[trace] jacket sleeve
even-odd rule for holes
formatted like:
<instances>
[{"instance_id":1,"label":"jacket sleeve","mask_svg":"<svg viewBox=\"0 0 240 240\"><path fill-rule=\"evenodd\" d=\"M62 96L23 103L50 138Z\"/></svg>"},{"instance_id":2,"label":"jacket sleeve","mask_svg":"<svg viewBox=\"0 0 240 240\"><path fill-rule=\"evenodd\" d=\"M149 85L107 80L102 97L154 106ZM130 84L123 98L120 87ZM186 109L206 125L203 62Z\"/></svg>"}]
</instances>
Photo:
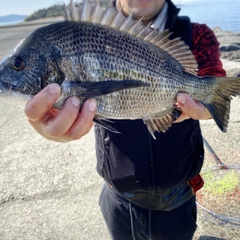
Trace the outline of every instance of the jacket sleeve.
<instances>
[{"instance_id":1,"label":"jacket sleeve","mask_svg":"<svg viewBox=\"0 0 240 240\"><path fill-rule=\"evenodd\" d=\"M198 64L198 75L201 76L226 76L226 72L223 68L222 61L221 63L220 57L219 42L218 42L214 33L211 29L204 24L193 23L192 26L193 35L192 50Z\"/></svg>"}]
</instances>

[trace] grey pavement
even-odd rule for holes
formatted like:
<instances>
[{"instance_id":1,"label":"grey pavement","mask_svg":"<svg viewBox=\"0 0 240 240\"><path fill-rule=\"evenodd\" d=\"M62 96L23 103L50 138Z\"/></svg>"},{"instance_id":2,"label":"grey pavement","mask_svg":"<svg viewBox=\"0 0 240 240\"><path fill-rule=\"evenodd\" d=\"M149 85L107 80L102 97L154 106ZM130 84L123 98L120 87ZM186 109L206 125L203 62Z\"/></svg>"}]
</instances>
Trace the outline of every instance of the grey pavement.
<instances>
[{"instance_id":1,"label":"grey pavement","mask_svg":"<svg viewBox=\"0 0 240 240\"><path fill-rule=\"evenodd\" d=\"M26 100L10 97L0 98L0 190L0 240L33 240L44 239L53 240L57 239L92 240L110 240L98 206L98 198L102 187L103 181L96 172L96 163L94 145L94 136L92 131L80 140L65 144L56 143L44 139L35 132L28 123L24 114L24 107ZM240 117L239 98L235 98L232 104L231 118L227 134L221 133L212 120L202 122L202 130L205 137L224 162L231 164L239 164L240 156ZM207 221L207 212L199 217L198 223L199 228L194 239L204 240L209 239L240 239L239 226L227 226L223 223L217 226ZM19 25L0 29L0 60L4 57L18 42L30 32L42 25L38 21L36 24L26 25ZM211 156L206 149L206 163L208 167L215 164ZM236 212L240 213L239 204L236 204Z\"/></svg>"}]
</instances>

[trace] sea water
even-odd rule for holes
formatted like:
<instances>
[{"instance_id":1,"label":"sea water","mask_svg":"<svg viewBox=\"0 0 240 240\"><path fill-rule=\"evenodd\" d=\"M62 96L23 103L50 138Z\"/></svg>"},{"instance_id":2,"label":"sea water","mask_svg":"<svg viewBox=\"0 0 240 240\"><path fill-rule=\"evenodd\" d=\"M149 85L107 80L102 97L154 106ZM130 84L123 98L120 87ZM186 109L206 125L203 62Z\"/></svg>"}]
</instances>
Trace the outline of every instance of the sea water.
<instances>
[{"instance_id":1,"label":"sea water","mask_svg":"<svg viewBox=\"0 0 240 240\"><path fill-rule=\"evenodd\" d=\"M240 0L229 0L231 1L223 0L181 0L176 0L175 3L180 9L181 7L180 15L186 15L190 17L192 22L205 23L211 28L220 27L224 31L240 32Z\"/></svg>"},{"instance_id":2,"label":"sea water","mask_svg":"<svg viewBox=\"0 0 240 240\"><path fill-rule=\"evenodd\" d=\"M10 25L15 24L22 22L24 21L13 21L11 22L0 22L0 26Z\"/></svg>"}]
</instances>

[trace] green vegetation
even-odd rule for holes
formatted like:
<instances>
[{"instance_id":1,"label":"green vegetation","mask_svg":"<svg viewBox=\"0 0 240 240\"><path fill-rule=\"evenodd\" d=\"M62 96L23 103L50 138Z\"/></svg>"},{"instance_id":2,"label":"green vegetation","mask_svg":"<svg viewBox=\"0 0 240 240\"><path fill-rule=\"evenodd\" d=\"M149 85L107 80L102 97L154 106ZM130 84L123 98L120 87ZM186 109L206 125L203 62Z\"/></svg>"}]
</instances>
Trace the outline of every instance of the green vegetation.
<instances>
[{"instance_id":1,"label":"green vegetation","mask_svg":"<svg viewBox=\"0 0 240 240\"><path fill-rule=\"evenodd\" d=\"M222 171L226 171L226 173L219 174L219 171L215 172L211 171L208 171L204 173L202 173L205 183L204 187L205 189L213 194L217 195L221 195L235 189L238 185L239 183L239 179L237 173L236 174L235 170L219 170Z\"/></svg>"},{"instance_id":2,"label":"green vegetation","mask_svg":"<svg viewBox=\"0 0 240 240\"><path fill-rule=\"evenodd\" d=\"M52 6L46 9L41 9L35 12L26 18L25 21L29 21L45 18L53 17L62 16L62 5L56 5Z\"/></svg>"},{"instance_id":3,"label":"green vegetation","mask_svg":"<svg viewBox=\"0 0 240 240\"><path fill-rule=\"evenodd\" d=\"M41 9L35 12L26 18L25 21L30 21L44 18L48 18L53 17L62 16L62 13L63 5L55 5L45 9ZM102 6L107 6L109 4L110 0L102 0L101 2ZM92 3L96 2L92 0L91 3ZM79 1L77 1L75 2L80 4Z\"/></svg>"}]
</instances>

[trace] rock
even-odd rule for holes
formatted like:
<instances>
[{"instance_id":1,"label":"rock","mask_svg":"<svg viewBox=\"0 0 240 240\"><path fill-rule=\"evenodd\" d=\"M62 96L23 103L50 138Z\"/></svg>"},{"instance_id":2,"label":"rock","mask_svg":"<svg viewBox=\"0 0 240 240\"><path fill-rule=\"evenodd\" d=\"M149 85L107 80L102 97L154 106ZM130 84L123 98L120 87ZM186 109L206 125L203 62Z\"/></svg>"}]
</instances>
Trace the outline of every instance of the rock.
<instances>
[{"instance_id":1,"label":"rock","mask_svg":"<svg viewBox=\"0 0 240 240\"><path fill-rule=\"evenodd\" d=\"M230 60L231 61L240 62L240 50L234 51L228 51L230 52L226 51L222 51L220 48L221 54L221 58Z\"/></svg>"},{"instance_id":2,"label":"rock","mask_svg":"<svg viewBox=\"0 0 240 240\"><path fill-rule=\"evenodd\" d=\"M229 61L233 61L240 62L240 33L236 32L223 31L218 27L216 28L213 29L213 30L220 44L220 46L221 58L231 60Z\"/></svg>"},{"instance_id":3,"label":"rock","mask_svg":"<svg viewBox=\"0 0 240 240\"><path fill-rule=\"evenodd\" d=\"M236 32L222 31L221 28L217 27L213 29L213 30L220 44L219 48L221 53L221 59L223 63L223 67L226 71L228 77L240 77L240 32Z\"/></svg>"},{"instance_id":4,"label":"rock","mask_svg":"<svg viewBox=\"0 0 240 240\"><path fill-rule=\"evenodd\" d=\"M240 79L240 69L229 69L231 70L227 70L227 76L232 77L239 77Z\"/></svg>"},{"instance_id":5,"label":"rock","mask_svg":"<svg viewBox=\"0 0 240 240\"><path fill-rule=\"evenodd\" d=\"M228 77L240 77L240 62L236 62L225 59L221 59L222 63L223 63L223 67L226 71Z\"/></svg>"},{"instance_id":6,"label":"rock","mask_svg":"<svg viewBox=\"0 0 240 240\"><path fill-rule=\"evenodd\" d=\"M216 35L217 32L222 32L222 29L220 27L216 27L212 29Z\"/></svg>"},{"instance_id":7,"label":"rock","mask_svg":"<svg viewBox=\"0 0 240 240\"><path fill-rule=\"evenodd\" d=\"M227 51L227 52L232 51L236 51L240 50L240 45L236 44L232 43L234 44L221 44L220 49L220 51L224 52Z\"/></svg>"}]
</instances>

